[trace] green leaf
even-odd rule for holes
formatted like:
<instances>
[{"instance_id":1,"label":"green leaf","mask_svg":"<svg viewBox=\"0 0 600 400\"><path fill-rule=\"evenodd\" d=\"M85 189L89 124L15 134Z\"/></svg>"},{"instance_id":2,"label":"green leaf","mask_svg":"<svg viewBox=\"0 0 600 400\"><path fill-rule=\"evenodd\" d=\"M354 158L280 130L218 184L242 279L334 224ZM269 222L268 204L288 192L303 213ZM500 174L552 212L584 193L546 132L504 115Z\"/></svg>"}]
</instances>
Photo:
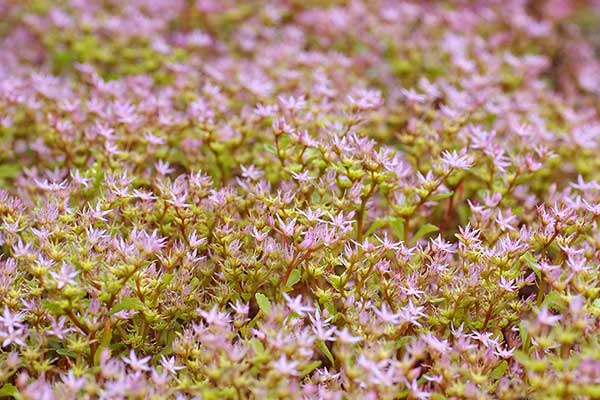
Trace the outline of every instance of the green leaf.
<instances>
[{"instance_id":1,"label":"green leaf","mask_svg":"<svg viewBox=\"0 0 600 400\"><path fill-rule=\"evenodd\" d=\"M562 296L559 292L555 291L551 291L544 297L543 306L547 307L548 308L554 308L560 311L564 308L564 302Z\"/></svg>"},{"instance_id":2,"label":"green leaf","mask_svg":"<svg viewBox=\"0 0 600 400\"><path fill-rule=\"evenodd\" d=\"M8 383L1 387L0 389L0 398L5 397L11 397L15 399L20 399L21 397L18 390L14 385Z\"/></svg>"},{"instance_id":3,"label":"green leaf","mask_svg":"<svg viewBox=\"0 0 600 400\"><path fill-rule=\"evenodd\" d=\"M59 314L63 311L60 305L47 299L43 299L41 302L42 307L54 314Z\"/></svg>"},{"instance_id":4,"label":"green leaf","mask_svg":"<svg viewBox=\"0 0 600 400\"><path fill-rule=\"evenodd\" d=\"M261 316L261 312L257 312L253 319L244 326L240 329L242 329L246 332L250 332L256 325L258 321Z\"/></svg>"},{"instance_id":5,"label":"green leaf","mask_svg":"<svg viewBox=\"0 0 600 400\"><path fill-rule=\"evenodd\" d=\"M317 343L320 349L325 355L331 363L333 365L336 363L332 354L326 345L322 340L317 340Z\"/></svg>"},{"instance_id":6,"label":"green leaf","mask_svg":"<svg viewBox=\"0 0 600 400\"><path fill-rule=\"evenodd\" d=\"M297 268L293 270L292 270L286 284L286 287L291 288L297 283L301 280L301 274L300 270Z\"/></svg>"},{"instance_id":7,"label":"green leaf","mask_svg":"<svg viewBox=\"0 0 600 400\"><path fill-rule=\"evenodd\" d=\"M101 355L104 350L109 348L112 340L112 329L110 326L106 325L104 329L100 338L100 344L97 349L94 355L94 365L99 365ZM172 332L174 331L169 331Z\"/></svg>"},{"instance_id":8,"label":"green leaf","mask_svg":"<svg viewBox=\"0 0 600 400\"><path fill-rule=\"evenodd\" d=\"M453 191L448 191L450 192L444 192L435 194L430 197L430 200L433 201L438 201L446 199L452 197L454 193Z\"/></svg>"},{"instance_id":9,"label":"green leaf","mask_svg":"<svg viewBox=\"0 0 600 400\"><path fill-rule=\"evenodd\" d=\"M74 352L65 348L59 348L57 349L56 350L57 354L64 356L67 356L75 359L76 357L77 359L77 353Z\"/></svg>"},{"instance_id":10,"label":"green leaf","mask_svg":"<svg viewBox=\"0 0 600 400\"><path fill-rule=\"evenodd\" d=\"M521 321L519 324L519 333L521 341L522 344L525 345L528 339L528 333L527 326L525 321Z\"/></svg>"},{"instance_id":11,"label":"green leaf","mask_svg":"<svg viewBox=\"0 0 600 400\"><path fill-rule=\"evenodd\" d=\"M169 274L165 274L162 278L162 282L160 283L164 286L169 286L167 285L171 282L175 275L172 273L167 273Z\"/></svg>"},{"instance_id":12,"label":"green leaf","mask_svg":"<svg viewBox=\"0 0 600 400\"><path fill-rule=\"evenodd\" d=\"M365 237L372 235L375 231L384 226L389 222L386 218L376 218L375 220L369 228L365 233Z\"/></svg>"},{"instance_id":13,"label":"green leaf","mask_svg":"<svg viewBox=\"0 0 600 400\"><path fill-rule=\"evenodd\" d=\"M335 316L337 313L337 311L333 301L329 300L323 304L325 308L329 313L330 316Z\"/></svg>"},{"instance_id":14,"label":"green leaf","mask_svg":"<svg viewBox=\"0 0 600 400\"><path fill-rule=\"evenodd\" d=\"M301 372L301 376L305 376L309 374L321 365L321 361L319 360L315 360L306 366Z\"/></svg>"},{"instance_id":15,"label":"green leaf","mask_svg":"<svg viewBox=\"0 0 600 400\"><path fill-rule=\"evenodd\" d=\"M260 354L264 352L265 350L263 344L258 339L254 338L253 338L250 343L252 347L256 354Z\"/></svg>"},{"instance_id":16,"label":"green leaf","mask_svg":"<svg viewBox=\"0 0 600 400\"><path fill-rule=\"evenodd\" d=\"M190 281L190 287L193 289L197 288L200 284L199 278L195 277Z\"/></svg>"},{"instance_id":17,"label":"green leaf","mask_svg":"<svg viewBox=\"0 0 600 400\"><path fill-rule=\"evenodd\" d=\"M0 178L3 179L13 179L17 177L20 173L21 169L19 165L20 164L3 164L5 165L0 165Z\"/></svg>"},{"instance_id":18,"label":"green leaf","mask_svg":"<svg viewBox=\"0 0 600 400\"><path fill-rule=\"evenodd\" d=\"M391 220L390 225L397 239L403 241L404 239L405 232L405 228L403 219L399 218L395 218Z\"/></svg>"},{"instance_id":19,"label":"green leaf","mask_svg":"<svg viewBox=\"0 0 600 400\"><path fill-rule=\"evenodd\" d=\"M587 396L589 396L585 398L600 398L600 385L596 384L595 385L587 384L586 385L582 385L580 390L582 395Z\"/></svg>"},{"instance_id":20,"label":"green leaf","mask_svg":"<svg viewBox=\"0 0 600 400\"><path fill-rule=\"evenodd\" d=\"M541 271L534 256L530 254L532 253L527 252L526 253L521 256L521 257L535 273L538 279L541 279Z\"/></svg>"},{"instance_id":21,"label":"green leaf","mask_svg":"<svg viewBox=\"0 0 600 400\"><path fill-rule=\"evenodd\" d=\"M515 207L512 211L513 215L522 215L524 212L524 208L522 207Z\"/></svg>"},{"instance_id":22,"label":"green leaf","mask_svg":"<svg viewBox=\"0 0 600 400\"><path fill-rule=\"evenodd\" d=\"M443 302L447 300L446 297L435 297L437 298L432 298L428 301L433 304L438 304Z\"/></svg>"},{"instance_id":23,"label":"green leaf","mask_svg":"<svg viewBox=\"0 0 600 400\"><path fill-rule=\"evenodd\" d=\"M135 310L140 311L144 309L145 307L143 303L139 299L135 298L126 298L117 304L113 306L111 310L111 314L114 314L124 310Z\"/></svg>"},{"instance_id":24,"label":"green leaf","mask_svg":"<svg viewBox=\"0 0 600 400\"><path fill-rule=\"evenodd\" d=\"M342 278L341 276L333 275L333 274L327 277L327 278L335 289L340 290L342 290Z\"/></svg>"},{"instance_id":25,"label":"green leaf","mask_svg":"<svg viewBox=\"0 0 600 400\"><path fill-rule=\"evenodd\" d=\"M504 360L492 371L491 376L494 380L497 380L501 378L504 374L508 366L508 364L506 360Z\"/></svg>"},{"instance_id":26,"label":"green leaf","mask_svg":"<svg viewBox=\"0 0 600 400\"><path fill-rule=\"evenodd\" d=\"M415 234L412 239L412 243L414 243L424 236L434 232L439 231L438 227L432 224L427 223L423 225L419 228Z\"/></svg>"},{"instance_id":27,"label":"green leaf","mask_svg":"<svg viewBox=\"0 0 600 400\"><path fill-rule=\"evenodd\" d=\"M518 350L516 350L513 355L514 360L523 365L526 366L529 364L530 359L528 355L522 351Z\"/></svg>"},{"instance_id":28,"label":"green leaf","mask_svg":"<svg viewBox=\"0 0 600 400\"><path fill-rule=\"evenodd\" d=\"M52 63L54 72L59 73L63 71L74 63L76 59L76 54L71 51L56 51L52 56Z\"/></svg>"},{"instance_id":29,"label":"green leaf","mask_svg":"<svg viewBox=\"0 0 600 400\"><path fill-rule=\"evenodd\" d=\"M595 300L594 299L593 305L594 307L599 308L600 308L600 298Z\"/></svg>"},{"instance_id":30,"label":"green leaf","mask_svg":"<svg viewBox=\"0 0 600 400\"><path fill-rule=\"evenodd\" d=\"M276 149L274 145L270 144L265 144L264 146L266 151L272 154L276 154Z\"/></svg>"},{"instance_id":31,"label":"green leaf","mask_svg":"<svg viewBox=\"0 0 600 400\"><path fill-rule=\"evenodd\" d=\"M267 316L270 312L272 307L268 297L261 293L255 293L255 298L257 302L259 307L263 312Z\"/></svg>"}]
</instances>

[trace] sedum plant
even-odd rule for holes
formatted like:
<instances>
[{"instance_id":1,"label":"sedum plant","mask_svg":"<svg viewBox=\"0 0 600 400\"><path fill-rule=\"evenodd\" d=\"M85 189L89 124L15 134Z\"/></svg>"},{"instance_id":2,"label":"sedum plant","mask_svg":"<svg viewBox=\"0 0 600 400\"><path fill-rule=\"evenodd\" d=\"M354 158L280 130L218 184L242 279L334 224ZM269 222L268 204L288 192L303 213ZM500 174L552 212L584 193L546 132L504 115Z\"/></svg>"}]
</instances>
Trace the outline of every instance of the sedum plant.
<instances>
[{"instance_id":1,"label":"sedum plant","mask_svg":"<svg viewBox=\"0 0 600 400\"><path fill-rule=\"evenodd\" d=\"M587 399L600 397L600 101L600 6L594 1L366 1L100 0L0 1L0 397L19 399Z\"/></svg>"}]
</instances>

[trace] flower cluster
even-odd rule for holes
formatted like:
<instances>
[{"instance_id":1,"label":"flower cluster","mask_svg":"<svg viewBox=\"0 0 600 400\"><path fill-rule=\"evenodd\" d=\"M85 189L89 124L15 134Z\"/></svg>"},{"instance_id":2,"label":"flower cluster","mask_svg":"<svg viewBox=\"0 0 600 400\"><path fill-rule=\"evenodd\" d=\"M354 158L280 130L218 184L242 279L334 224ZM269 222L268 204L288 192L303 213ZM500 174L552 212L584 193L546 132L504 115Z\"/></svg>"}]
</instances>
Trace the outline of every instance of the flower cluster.
<instances>
[{"instance_id":1,"label":"flower cluster","mask_svg":"<svg viewBox=\"0 0 600 400\"><path fill-rule=\"evenodd\" d=\"M432 399L600 398L600 32L600 3L592 1L558 0L540 1L252 0L112 0L0 1L0 395L17 399Z\"/></svg>"}]
</instances>

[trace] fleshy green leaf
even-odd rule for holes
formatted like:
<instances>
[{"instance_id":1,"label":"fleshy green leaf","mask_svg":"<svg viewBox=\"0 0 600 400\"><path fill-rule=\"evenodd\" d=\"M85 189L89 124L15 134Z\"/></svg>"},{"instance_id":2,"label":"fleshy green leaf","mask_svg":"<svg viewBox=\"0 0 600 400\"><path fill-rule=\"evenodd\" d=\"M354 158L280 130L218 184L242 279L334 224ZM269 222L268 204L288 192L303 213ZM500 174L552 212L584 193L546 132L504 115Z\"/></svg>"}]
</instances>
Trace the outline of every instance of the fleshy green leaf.
<instances>
[{"instance_id":1,"label":"fleshy green leaf","mask_svg":"<svg viewBox=\"0 0 600 400\"><path fill-rule=\"evenodd\" d=\"M255 293L255 298L259 307L263 312L267 316L270 312L272 307L268 297L261 293Z\"/></svg>"},{"instance_id":2,"label":"fleshy green leaf","mask_svg":"<svg viewBox=\"0 0 600 400\"><path fill-rule=\"evenodd\" d=\"M258 339L254 338L253 338L250 343L252 347L256 354L260 354L264 352L265 350L263 344Z\"/></svg>"},{"instance_id":3,"label":"fleshy green leaf","mask_svg":"<svg viewBox=\"0 0 600 400\"><path fill-rule=\"evenodd\" d=\"M3 179L13 179L17 177L20 173L21 169L19 165L20 164L3 164L5 165L0 165L0 178Z\"/></svg>"},{"instance_id":4,"label":"fleshy green leaf","mask_svg":"<svg viewBox=\"0 0 600 400\"><path fill-rule=\"evenodd\" d=\"M525 321L521 321L519 324L519 333L521 341L522 344L525 345L528 339L528 335L527 326Z\"/></svg>"},{"instance_id":5,"label":"fleshy green leaf","mask_svg":"<svg viewBox=\"0 0 600 400\"><path fill-rule=\"evenodd\" d=\"M58 348L60 349L56 349L57 354L64 356L69 356L67 357L76 358L78 354L70 350L63 348Z\"/></svg>"},{"instance_id":6,"label":"fleshy green leaf","mask_svg":"<svg viewBox=\"0 0 600 400\"><path fill-rule=\"evenodd\" d=\"M167 273L169 274L165 274L162 279L162 285L166 286L171 282L175 275L172 273Z\"/></svg>"},{"instance_id":7,"label":"fleshy green leaf","mask_svg":"<svg viewBox=\"0 0 600 400\"><path fill-rule=\"evenodd\" d=\"M113 306L111 310L111 314L114 314L124 310L135 310L140 311L144 309L144 305L139 299L135 298L126 298L114 306Z\"/></svg>"},{"instance_id":8,"label":"fleshy green leaf","mask_svg":"<svg viewBox=\"0 0 600 400\"><path fill-rule=\"evenodd\" d=\"M331 275L326 279L328 279L334 288L338 290L342 290L342 277L340 276L335 275Z\"/></svg>"},{"instance_id":9,"label":"fleshy green leaf","mask_svg":"<svg viewBox=\"0 0 600 400\"><path fill-rule=\"evenodd\" d=\"M264 146L266 151L272 154L276 154L276 149L274 145L270 144L265 144L265 146Z\"/></svg>"},{"instance_id":10,"label":"fleshy green leaf","mask_svg":"<svg viewBox=\"0 0 600 400\"><path fill-rule=\"evenodd\" d=\"M384 226L389 222L386 218L377 218L372 224L366 232L364 237L367 237L371 235L378 229Z\"/></svg>"},{"instance_id":11,"label":"fleshy green leaf","mask_svg":"<svg viewBox=\"0 0 600 400\"><path fill-rule=\"evenodd\" d=\"M494 380L497 380L503 376L508 366L508 364L506 360L504 360L492 371L491 376Z\"/></svg>"},{"instance_id":12,"label":"fleshy green leaf","mask_svg":"<svg viewBox=\"0 0 600 400\"><path fill-rule=\"evenodd\" d=\"M560 293L556 291L551 291L544 297L543 306L547 307L548 308L554 308L558 310L562 310L564 305L564 302L562 297Z\"/></svg>"},{"instance_id":13,"label":"fleshy green leaf","mask_svg":"<svg viewBox=\"0 0 600 400\"><path fill-rule=\"evenodd\" d=\"M0 388L0 398L7 397L11 397L15 399L20 399L21 397L17 388L13 385L9 383L6 384Z\"/></svg>"},{"instance_id":14,"label":"fleshy green leaf","mask_svg":"<svg viewBox=\"0 0 600 400\"><path fill-rule=\"evenodd\" d=\"M452 197L452 195L455 193L452 191L448 191L450 192L444 192L435 194L430 197L430 200L433 201L438 201L446 199Z\"/></svg>"},{"instance_id":15,"label":"fleshy green leaf","mask_svg":"<svg viewBox=\"0 0 600 400\"><path fill-rule=\"evenodd\" d=\"M398 241L399 240L404 240L405 228L404 221L400 218L394 218L390 223L390 225Z\"/></svg>"},{"instance_id":16,"label":"fleshy green leaf","mask_svg":"<svg viewBox=\"0 0 600 400\"><path fill-rule=\"evenodd\" d=\"M516 350L513 355L514 360L515 360L521 364L525 365L525 366L529 363L530 359L528 355L525 353L519 350Z\"/></svg>"},{"instance_id":17,"label":"fleshy green leaf","mask_svg":"<svg viewBox=\"0 0 600 400\"><path fill-rule=\"evenodd\" d=\"M309 374L321 365L321 361L319 360L315 360L309 364L302 370L301 375L301 376L305 376Z\"/></svg>"},{"instance_id":18,"label":"fleshy green leaf","mask_svg":"<svg viewBox=\"0 0 600 400\"><path fill-rule=\"evenodd\" d=\"M422 225L417 231L413 237L412 240L413 243L417 242L419 239L429 234L440 230L439 229L438 227L432 224L427 223L427 224Z\"/></svg>"},{"instance_id":19,"label":"fleshy green leaf","mask_svg":"<svg viewBox=\"0 0 600 400\"><path fill-rule=\"evenodd\" d=\"M581 390L581 394L588 396L590 396L586 398L600 398L600 385L598 384L593 385L589 384L585 384L587 385L582 385Z\"/></svg>"},{"instance_id":20,"label":"fleshy green leaf","mask_svg":"<svg viewBox=\"0 0 600 400\"><path fill-rule=\"evenodd\" d=\"M322 340L318 340L317 342L320 349L325 355L332 364L335 364L335 362L334 358L332 354L326 345Z\"/></svg>"},{"instance_id":21,"label":"fleshy green leaf","mask_svg":"<svg viewBox=\"0 0 600 400\"><path fill-rule=\"evenodd\" d=\"M94 355L94 365L99 365L101 355L104 350L109 348L112 340L112 329L107 325L103 330L100 339L100 344L97 349Z\"/></svg>"},{"instance_id":22,"label":"fleshy green leaf","mask_svg":"<svg viewBox=\"0 0 600 400\"><path fill-rule=\"evenodd\" d=\"M297 283L301 280L301 272L300 270L296 268L297 269L292 270L286 284L286 287L291 288Z\"/></svg>"},{"instance_id":23,"label":"fleshy green leaf","mask_svg":"<svg viewBox=\"0 0 600 400\"><path fill-rule=\"evenodd\" d=\"M58 304L47 299L43 299L41 302L42 307L54 314L60 314L62 311L62 309L59 304Z\"/></svg>"},{"instance_id":24,"label":"fleshy green leaf","mask_svg":"<svg viewBox=\"0 0 600 400\"><path fill-rule=\"evenodd\" d=\"M331 316L333 316L337 314L337 311L333 301L329 300L323 304Z\"/></svg>"},{"instance_id":25,"label":"fleshy green leaf","mask_svg":"<svg viewBox=\"0 0 600 400\"><path fill-rule=\"evenodd\" d=\"M535 273L538 279L541 279L541 271L534 256L531 253L527 252L521 257Z\"/></svg>"}]
</instances>

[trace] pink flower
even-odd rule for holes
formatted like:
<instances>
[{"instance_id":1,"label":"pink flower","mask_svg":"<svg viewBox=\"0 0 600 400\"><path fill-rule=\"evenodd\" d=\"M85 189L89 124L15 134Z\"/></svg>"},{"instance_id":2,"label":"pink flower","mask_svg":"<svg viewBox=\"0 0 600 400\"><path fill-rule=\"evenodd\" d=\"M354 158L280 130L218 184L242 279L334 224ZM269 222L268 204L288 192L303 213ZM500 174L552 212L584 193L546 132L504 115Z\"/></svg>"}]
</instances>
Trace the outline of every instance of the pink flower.
<instances>
[{"instance_id":1,"label":"pink flower","mask_svg":"<svg viewBox=\"0 0 600 400\"><path fill-rule=\"evenodd\" d=\"M140 359L139 360L133 349L131 349L128 357L123 356L122 358L125 363L129 365L132 370L137 371L149 371L150 367L146 364L151 360L151 356L147 356Z\"/></svg>"},{"instance_id":2,"label":"pink flower","mask_svg":"<svg viewBox=\"0 0 600 400\"><path fill-rule=\"evenodd\" d=\"M470 169L473 165L473 158L467 154L467 148L462 148L460 155L454 149L452 152L444 151L442 154L441 160L444 166L448 169Z\"/></svg>"},{"instance_id":3,"label":"pink flower","mask_svg":"<svg viewBox=\"0 0 600 400\"><path fill-rule=\"evenodd\" d=\"M559 315L552 315L547 308L548 307L543 306L538 312L536 317L538 322L543 325L552 326L557 325L555 324L563 318Z\"/></svg>"},{"instance_id":4,"label":"pink flower","mask_svg":"<svg viewBox=\"0 0 600 400\"><path fill-rule=\"evenodd\" d=\"M0 318L0 322L4 327L6 329L10 332L14 331L23 327L23 324L24 318L23 314L18 312L14 314L5 304L4 310Z\"/></svg>"},{"instance_id":5,"label":"pink flower","mask_svg":"<svg viewBox=\"0 0 600 400\"><path fill-rule=\"evenodd\" d=\"M514 290L518 289L518 286L514 285L514 279L512 280L508 280L504 277L500 277L499 281L498 286L509 292L513 292Z\"/></svg>"},{"instance_id":6,"label":"pink flower","mask_svg":"<svg viewBox=\"0 0 600 400\"><path fill-rule=\"evenodd\" d=\"M187 368L184 366L176 365L176 362L175 357L171 357L167 358L163 355L161 355L161 365L163 366L164 370L173 375L177 375L177 371Z\"/></svg>"},{"instance_id":7,"label":"pink flower","mask_svg":"<svg viewBox=\"0 0 600 400\"><path fill-rule=\"evenodd\" d=\"M384 301L384 303L382 303L381 309L376 309L378 308L373 307L373 310L378 317L384 322L394 324L398 324L401 320L402 314L400 313L397 314L390 311L387 305Z\"/></svg>"},{"instance_id":8,"label":"pink flower","mask_svg":"<svg viewBox=\"0 0 600 400\"><path fill-rule=\"evenodd\" d=\"M150 132L145 132L143 136L146 141L151 144L156 145L162 145L166 143L166 141L164 138L156 136Z\"/></svg>"},{"instance_id":9,"label":"pink flower","mask_svg":"<svg viewBox=\"0 0 600 400\"><path fill-rule=\"evenodd\" d=\"M315 309L309 304L303 304L303 300L301 295L296 296L295 298L291 298L287 293L284 293L283 296L286 301L287 306L289 309L300 317L306 316L306 313L312 313Z\"/></svg>"},{"instance_id":10,"label":"pink flower","mask_svg":"<svg viewBox=\"0 0 600 400\"><path fill-rule=\"evenodd\" d=\"M348 98L349 102L359 110L363 111L375 109L380 108L383 104L383 99L380 92L376 90L358 90L355 95L349 95Z\"/></svg>"},{"instance_id":11,"label":"pink flower","mask_svg":"<svg viewBox=\"0 0 600 400\"><path fill-rule=\"evenodd\" d=\"M293 236L295 232L296 218L290 220L288 219L285 223L278 215L277 218L279 222L279 226L283 234L289 237Z\"/></svg>"},{"instance_id":12,"label":"pink flower","mask_svg":"<svg viewBox=\"0 0 600 400\"><path fill-rule=\"evenodd\" d=\"M273 368L279 373L285 376L296 376L300 374L296 369L299 364L297 361L289 360L286 355L281 355L279 359L273 363Z\"/></svg>"},{"instance_id":13,"label":"pink flower","mask_svg":"<svg viewBox=\"0 0 600 400\"><path fill-rule=\"evenodd\" d=\"M347 327L345 327L341 330L337 330L336 333L337 341L348 344L352 344L360 342L364 339L363 338L359 336L354 336L349 332Z\"/></svg>"},{"instance_id":14,"label":"pink flower","mask_svg":"<svg viewBox=\"0 0 600 400\"><path fill-rule=\"evenodd\" d=\"M3 348L10 346L11 344L15 344L21 346L25 346L25 342L27 335L25 328L20 328L18 329L9 329L8 331L4 331L0 330L0 339L3 338L2 345Z\"/></svg>"},{"instance_id":15,"label":"pink flower","mask_svg":"<svg viewBox=\"0 0 600 400\"><path fill-rule=\"evenodd\" d=\"M174 171L173 167L172 169L169 162L166 162L162 160L158 160L154 165L158 173L163 176L169 175L170 173L174 172Z\"/></svg>"},{"instance_id":16,"label":"pink flower","mask_svg":"<svg viewBox=\"0 0 600 400\"><path fill-rule=\"evenodd\" d=\"M496 218L495 219L499 226L502 231L513 231L516 229L512 226L513 224L515 222L513 222L516 218L516 216L512 215L510 210L508 211L506 216L504 216L502 210L499 210Z\"/></svg>"},{"instance_id":17,"label":"pink flower","mask_svg":"<svg viewBox=\"0 0 600 400\"><path fill-rule=\"evenodd\" d=\"M78 274L79 276L79 271L76 271L72 265L63 262L61 269L59 273L53 272L55 271L50 271L50 275L56 280L58 289L61 289L67 285L77 285L77 283L74 279Z\"/></svg>"}]
</instances>

